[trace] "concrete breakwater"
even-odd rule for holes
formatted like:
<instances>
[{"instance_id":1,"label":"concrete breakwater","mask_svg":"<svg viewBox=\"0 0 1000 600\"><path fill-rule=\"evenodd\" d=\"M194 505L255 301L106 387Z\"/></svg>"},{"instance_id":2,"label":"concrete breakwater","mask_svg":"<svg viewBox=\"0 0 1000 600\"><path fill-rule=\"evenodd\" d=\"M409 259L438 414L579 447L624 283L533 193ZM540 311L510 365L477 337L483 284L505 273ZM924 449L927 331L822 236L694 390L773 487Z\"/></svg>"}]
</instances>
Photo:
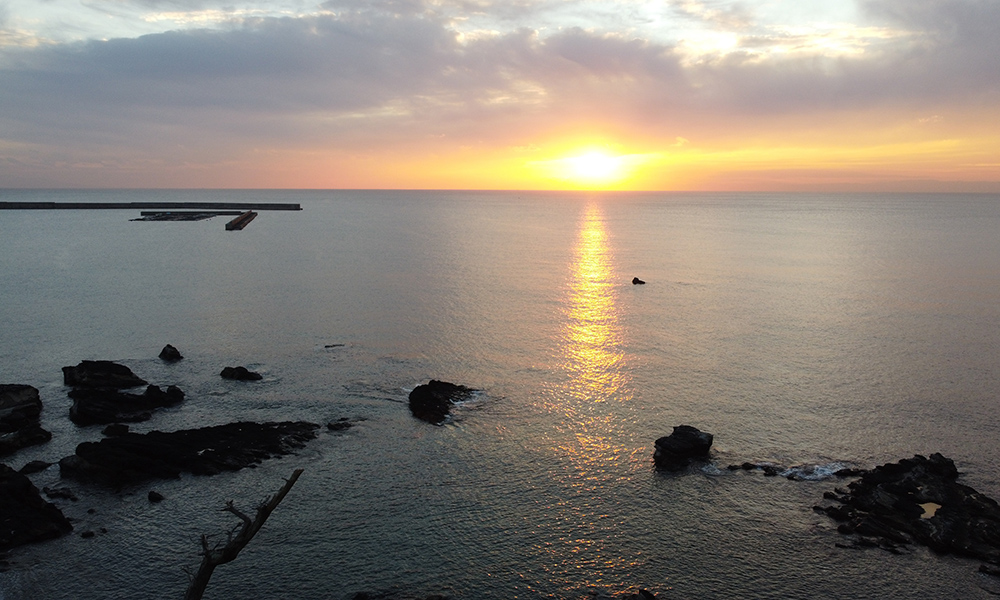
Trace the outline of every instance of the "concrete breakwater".
<instances>
[{"instance_id":1,"label":"concrete breakwater","mask_svg":"<svg viewBox=\"0 0 1000 600\"><path fill-rule=\"evenodd\" d=\"M252 210L257 211L297 211L302 210L301 205L296 203L244 203L222 202L123 202L119 203L109 202L31 202L1 201L0 210L56 210L60 209L73 210L108 209L126 210L143 209L180 209L203 210L237 210L241 212Z\"/></svg>"}]
</instances>

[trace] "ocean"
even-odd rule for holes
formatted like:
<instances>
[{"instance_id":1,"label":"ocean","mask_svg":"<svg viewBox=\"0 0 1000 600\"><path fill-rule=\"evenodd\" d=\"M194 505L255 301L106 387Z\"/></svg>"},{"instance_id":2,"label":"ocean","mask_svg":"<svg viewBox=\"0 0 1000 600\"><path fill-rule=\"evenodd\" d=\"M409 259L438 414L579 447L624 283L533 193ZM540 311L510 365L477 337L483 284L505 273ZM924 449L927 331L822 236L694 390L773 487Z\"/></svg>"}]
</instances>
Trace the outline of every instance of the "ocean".
<instances>
[{"instance_id":1,"label":"ocean","mask_svg":"<svg viewBox=\"0 0 1000 600\"><path fill-rule=\"evenodd\" d=\"M197 222L132 222L137 210L0 211L0 381L38 387L52 441L5 458L15 470L34 458L54 462L100 436L101 427L72 425L60 368L87 359L115 360L156 385L178 385L187 399L131 429L169 431L238 421L353 420L352 429L322 432L300 452L234 473L151 482L118 493L60 479L57 465L30 477L37 487L70 487L79 501L54 500L76 527L66 538L12 550L0 579L0 600L182 598L189 572L199 565L200 534L223 535L236 519L220 510L228 499L248 511L279 489L294 468L306 471L240 558L215 570L206 599L346 599L361 591L416 598L440 593L456 600L604 598L644 588L664 599L970 599L992 597L978 563L915 548L901 555L837 547L836 523L811 509L844 480L821 477L841 466L868 467L937 451L957 462L964 483L1000 499L1000 195L357 191L3 191L0 201L232 201L301 203L302 212L262 212L243 232L224 231L225 216ZM678 476L654 470L653 442L683 423L714 434L712 461ZM408 391L433 378L481 389L441 427L416 420L407 410ZM748 461L803 468L816 479L795 481L725 467ZM221 380L220 369L240 364L262 373L259 383ZM173 365L156 358L168 342L186 357ZM166 496L158 505L146 500L151 488Z\"/></svg>"}]
</instances>

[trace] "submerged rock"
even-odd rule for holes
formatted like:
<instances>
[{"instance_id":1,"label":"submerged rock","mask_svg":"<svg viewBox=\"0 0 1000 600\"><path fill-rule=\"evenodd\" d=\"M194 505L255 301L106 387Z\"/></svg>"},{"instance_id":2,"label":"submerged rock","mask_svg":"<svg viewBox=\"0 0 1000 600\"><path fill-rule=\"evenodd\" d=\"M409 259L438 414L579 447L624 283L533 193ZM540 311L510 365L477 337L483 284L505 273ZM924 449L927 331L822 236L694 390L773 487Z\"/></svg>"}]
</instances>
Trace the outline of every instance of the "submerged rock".
<instances>
[{"instance_id":1,"label":"submerged rock","mask_svg":"<svg viewBox=\"0 0 1000 600\"><path fill-rule=\"evenodd\" d=\"M655 440L654 462L658 470L677 471L684 469L693 460L707 457L713 441L713 435L688 425L674 426L672 434Z\"/></svg>"},{"instance_id":2,"label":"submerged rock","mask_svg":"<svg viewBox=\"0 0 1000 600\"><path fill-rule=\"evenodd\" d=\"M175 386L170 386L164 391L150 384L142 395L132 394L104 388L78 388L69 392L68 396L74 400L69 414L71 420L78 425L122 423L131 423L149 420L153 410L178 404L184 400L184 392Z\"/></svg>"},{"instance_id":3,"label":"submerged rock","mask_svg":"<svg viewBox=\"0 0 1000 600\"><path fill-rule=\"evenodd\" d=\"M123 389L147 384L147 382L134 374L128 367L109 361L100 360L96 361L84 360L75 367L69 366L62 368L65 385L79 387Z\"/></svg>"},{"instance_id":4,"label":"submerged rock","mask_svg":"<svg viewBox=\"0 0 1000 600\"><path fill-rule=\"evenodd\" d=\"M72 531L72 526L59 509L42 498L38 490L25 475L16 472L7 465L0 464L0 551L26 544L56 538Z\"/></svg>"},{"instance_id":5,"label":"submerged rock","mask_svg":"<svg viewBox=\"0 0 1000 600\"><path fill-rule=\"evenodd\" d=\"M352 427L353 425L348 417L342 417L336 421L332 421L327 424L328 430L333 431L343 431L348 429Z\"/></svg>"},{"instance_id":6,"label":"submerged rock","mask_svg":"<svg viewBox=\"0 0 1000 600\"><path fill-rule=\"evenodd\" d=\"M38 460L32 460L27 463L18 471L20 474L27 475L41 472L47 469L54 463Z\"/></svg>"},{"instance_id":7,"label":"submerged rock","mask_svg":"<svg viewBox=\"0 0 1000 600\"><path fill-rule=\"evenodd\" d=\"M130 429L128 425L121 423L113 423L108 425L102 430L102 434L109 437L120 436L128 433Z\"/></svg>"},{"instance_id":8,"label":"submerged rock","mask_svg":"<svg viewBox=\"0 0 1000 600\"><path fill-rule=\"evenodd\" d=\"M435 424L440 424L446 420L454 403L468 399L476 390L465 386L431 379L428 383L417 386L409 395L409 407L412 413L417 418Z\"/></svg>"},{"instance_id":9,"label":"submerged rock","mask_svg":"<svg viewBox=\"0 0 1000 600\"><path fill-rule=\"evenodd\" d=\"M264 377L258 373L249 370L243 366L239 366L235 367L225 367L220 374L221 377L225 379L235 380L250 381L260 380Z\"/></svg>"},{"instance_id":10,"label":"submerged rock","mask_svg":"<svg viewBox=\"0 0 1000 600\"><path fill-rule=\"evenodd\" d=\"M842 523L837 528L842 534L854 534L878 540L877 545L920 543L939 553L974 558L994 564L1000 564L1000 506L996 501L957 481L959 474L952 460L936 453L927 458L921 455L877 467L864 473L860 479L849 484L849 489L823 495L843 505L820 508L830 517Z\"/></svg>"},{"instance_id":11,"label":"submerged rock","mask_svg":"<svg viewBox=\"0 0 1000 600\"><path fill-rule=\"evenodd\" d=\"M223 425L165 433L156 430L145 434L130 433L117 437L104 438L98 442L85 442L77 446L75 455L62 459L59 464L63 476L118 486L154 479L177 478L184 472L200 475L212 475L227 471L236 471L259 463L266 459L291 453L316 436L319 425L306 422L290 422L268 423L241 422Z\"/></svg>"},{"instance_id":12,"label":"submerged rock","mask_svg":"<svg viewBox=\"0 0 1000 600\"><path fill-rule=\"evenodd\" d=\"M161 359L168 362L175 362L184 358L180 353L174 346L167 344L163 348L158 356Z\"/></svg>"},{"instance_id":13,"label":"submerged rock","mask_svg":"<svg viewBox=\"0 0 1000 600\"><path fill-rule=\"evenodd\" d=\"M42 407L38 390L32 386L17 384L0 384L0 456L6 456L22 448L47 442L52 438L51 433L41 428L39 419Z\"/></svg>"}]
</instances>

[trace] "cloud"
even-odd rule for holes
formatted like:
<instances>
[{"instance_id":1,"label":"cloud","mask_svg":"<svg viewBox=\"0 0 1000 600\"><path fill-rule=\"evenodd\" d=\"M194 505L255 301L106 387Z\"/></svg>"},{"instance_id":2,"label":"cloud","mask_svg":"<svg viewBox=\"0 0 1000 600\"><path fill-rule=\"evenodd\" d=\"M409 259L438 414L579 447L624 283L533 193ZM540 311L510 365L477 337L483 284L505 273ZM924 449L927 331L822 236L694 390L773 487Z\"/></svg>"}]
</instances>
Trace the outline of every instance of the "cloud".
<instances>
[{"instance_id":1,"label":"cloud","mask_svg":"<svg viewBox=\"0 0 1000 600\"><path fill-rule=\"evenodd\" d=\"M340 152L431 152L444 147L535 147L541 137L588 127L597 134L661 139L661 148L679 148L696 138L700 147L714 139L756 135L791 118L827 122L835 115L899 111L901 122L913 124L931 114L950 124L949 111L962 106L994 107L1000 92L1000 43L988 25L1000 21L1000 3L971 0L862 0L866 22L838 28L792 29L760 24L745 3L676 0L673 8L734 36L732 47L691 60L690 48L633 31L612 31L574 26L553 30L536 27L467 32L455 15L493 14L498 6L484 0L381 0L363 5L339 0L324 3L322 13L299 16L236 17L212 27L181 29L129 38L0 48L0 160L120 165L122 161L224 161L255 149L335 149ZM133 6L203 12L219 5L193 0L135 0ZM544 2L519 2L502 14L520 19L554 5ZM866 125L879 118L858 116Z\"/></svg>"}]
</instances>

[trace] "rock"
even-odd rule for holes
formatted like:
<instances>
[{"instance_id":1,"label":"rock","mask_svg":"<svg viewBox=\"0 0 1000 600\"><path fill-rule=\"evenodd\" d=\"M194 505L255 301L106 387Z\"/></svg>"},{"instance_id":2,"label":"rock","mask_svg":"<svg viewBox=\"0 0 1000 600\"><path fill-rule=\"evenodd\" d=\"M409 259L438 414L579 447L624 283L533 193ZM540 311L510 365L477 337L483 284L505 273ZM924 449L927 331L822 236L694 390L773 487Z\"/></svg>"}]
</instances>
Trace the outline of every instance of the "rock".
<instances>
[{"instance_id":1,"label":"rock","mask_svg":"<svg viewBox=\"0 0 1000 600\"><path fill-rule=\"evenodd\" d=\"M632 280L632 284L635 285L644 285L646 282L642 280L635 276Z\"/></svg>"},{"instance_id":2,"label":"rock","mask_svg":"<svg viewBox=\"0 0 1000 600\"><path fill-rule=\"evenodd\" d=\"M46 497L53 499L60 499L69 500L76 503L79 499L71 489L65 487L55 488L44 487L42 490Z\"/></svg>"},{"instance_id":3,"label":"rock","mask_svg":"<svg viewBox=\"0 0 1000 600\"><path fill-rule=\"evenodd\" d=\"M847 492L835 499L844 506L827 508L827 515L844 522L837 528L841 533L868 536L881 540L880 547L895 548L894 544L919 543L927 546L936 552L974 558L994 564L1000 564L1000 506L996 501L957 481L959 474L953 461L937 453L927 458L921 455L880 466L861 475L860 479L849 484Z\"/></svg>"},{"instance_id":4,"label":"rock","mask_svg":"<svg viewBox=\"0 0 1000 600\"><path fill-rule=\"evenodd\" d=\"M671 435L659 438L655 441L654 462L658 469L670 471L678 471L683 469L693 460L707 457L713 441L712 434L701 431L694 427L686 425L675 426Z\"/></svg>"},{"instance_id":5,"label":"rock","mask_svg":"<svg viewBox=\"0 0 1000 600\"><path fill-rule=\"evenodd\" d=\"M80 535L81 538L87 539L94 538L96 534L95 533L94 531L88 530L87 531L83 531Z\"/></svg>"},{"instance_id":6,"label":"rock","mask_svg":"<svg viewBox=\"0 0 1000 600\"><path fill-rule=\"evenodd\" d=\"M345 417L336 421L328 423L327 426L328 430L333 431L342 431L350 428L354 425Z\"/></svg>"},{"instance_id":7,"label":"rock","mask_svg":"<svg viewBox=\"0 0 1000 600\"><path fill-rule=\"evenodd\" d=\"M433 424L440 424L446 420L454 403L468 399L476 390L464 386L436 380L432 380L426 384L418 385L409 395L409 408L415 417Z\"/></svg>"},{"instance_id":8,"label":"rock","mask_svg":"<svg viewBox=\"0 0 1000 600\"><path fill-rule=\"evenodd\" d=\"M156 491L150 490L147 496L149 502L153 503L157 503L161 502L165 499L163 495Z\"/></svg>"},{"instance_id":9,"label":"rock","mask_svg":"<svg viewBox=\"0 0 1000 600\"><path fill-rule=\"evenodd\" d=\"M102 430L102 434L109 437L114 437L123 435L129 432L129 426L125 424L119 423L113 423L108 425Z\"/></svg>"},{"instance_id":10,"label":"rock","mask_svg":"<svg viewBox=\"0 0 1000 600\"><path fill-rule=\"evenodd\" d=\"M167 362L175 362L184 358L177 349L168 343L162 349L158 356L161 359Z\"/></svg>"},{"instance_id":11,"label":"rock","mask_svg":"<svg viewBox=\"0 0 1000 600\"><path fill-rule=\"evenodd\" d=\"M315 437L319 425L305 422L260 423L241 422L217 426L171 432L153 431L145 434L129 433L119 437L104 438L97 442L84 442L77 446L75 455L63 458L59 463L62 475L84 481L90 481L118 487L148 480L178 478L183 471L197 475L212 475L227 471L236 471L259 463L266 459L291 453Z\"/></svg>"},{"instance_id":12,"label":"rock","mask_svg":"<svg viewBox=\"0 0 1000 600\"><path fill-rule=\"evenodd\" d=\"M0 456L6 456L22 448L47 442L51 439L51 433L41 428L39 419L42 407L38 390L32 386L17 384L0 384Z\"/></svg>"},{"instance_id":13,"label":"rock","mask_svg":"<svg viewBox=\"0 0 1000 600\"><path fill-rule=\"evenodd\" d=\"M38 490L27 477L16 472L7 465L0 464L0 551L26 544L55 538L72 531L72 526L59 509L42 498Z\"/></svg>"},{"instance_id":14,"label":"rock","mask_svg":"<svg viewBox=\"0 0 1000 600\"><path fill-rule=\"evenodd\" d=\"M225 367L220 374L223 379L249 381L260 380L264 377L258 373L250 371L241 365L237 367Z\"/></svg>"},{"instance_id":15,"label":"rock","mask_svg":"<svg viewBox=\"0 0 1000 600\"><path fill-rule=\"evenodd\" d=\"M146 381L136 376L128 367L109 361L92 361L86 360L73 367L68 366L62 368L65 385L77 387L89 387L121 389L146 385Z\"/></svg>"},{"instance_id":16,"label":"rock","mask_svg":"<svg viewBox=\"0 0 1000 600\"><path fill-rule=\"evenodd\" d=\"M155 385L149 385L142 395L133 394L105 388L76 388L68 393L73 400L69 415L71 420L78 425L105 424L125 422L130 423L148 420L155 409L179 404L184 398L184 392L175 386L169 386L165 392Z\"/></svg>"},{"instance_id":17,"label":"rock","mask_svg":"<svg viewBox=\"0 0 1000 600\"><path fill-rule=\"evenodd\" d=\"M24 465L18 472L21 474L26 475L37 473L45 470L54 463L51 463L39 460L33 460Z\"/></svg>"}]
</instances>

